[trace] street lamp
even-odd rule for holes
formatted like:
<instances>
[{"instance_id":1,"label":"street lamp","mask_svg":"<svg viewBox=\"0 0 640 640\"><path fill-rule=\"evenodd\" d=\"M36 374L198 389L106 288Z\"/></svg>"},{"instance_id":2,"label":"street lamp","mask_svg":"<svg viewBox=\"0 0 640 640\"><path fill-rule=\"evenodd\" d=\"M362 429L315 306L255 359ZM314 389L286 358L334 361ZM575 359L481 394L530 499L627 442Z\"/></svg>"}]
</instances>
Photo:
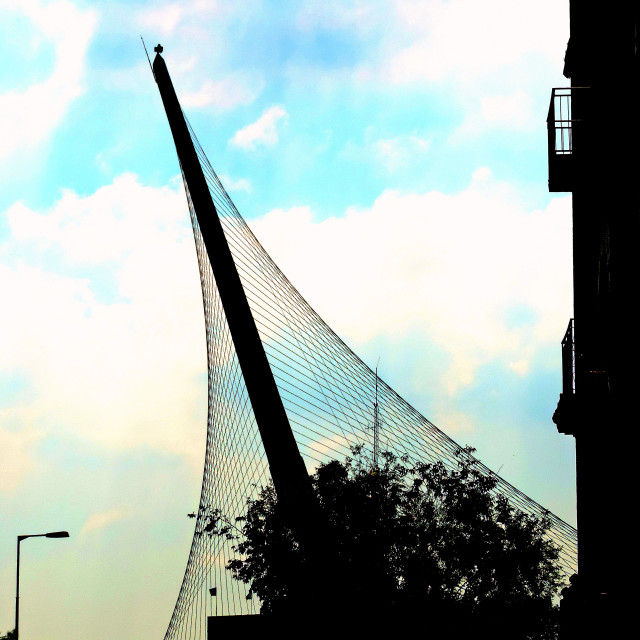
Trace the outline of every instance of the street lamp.
<instances>
[{"instance_id":1,"label":"street lamp","mask_svg":"<svg viewBox=\"0 0 640 640\"><path fill-rule=\"evenodd\" d=\"M51 532L42 534L35 534L21 535L17 536L17 560L16 583L16 597L15 620L15 640L18 640L19 635L19 589L20 567L20 544L22 540L32 537L63 538L69 537L69 533L66 531L59 531L55 532Z\"/></svg>"}]
</instances>

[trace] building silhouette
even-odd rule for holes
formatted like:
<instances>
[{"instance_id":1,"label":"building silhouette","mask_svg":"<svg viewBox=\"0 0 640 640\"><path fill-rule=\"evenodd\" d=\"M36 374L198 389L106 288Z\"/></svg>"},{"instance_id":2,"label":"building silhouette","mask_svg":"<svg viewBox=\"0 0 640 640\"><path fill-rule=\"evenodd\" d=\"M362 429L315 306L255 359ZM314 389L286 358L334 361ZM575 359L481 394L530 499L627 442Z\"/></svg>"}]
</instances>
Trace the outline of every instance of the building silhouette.
<instances>
[{"instance_id":1,"label":"building silhouette","mask_svg":"<svg viewBox=\"0 0 640 640\"><path fill-rule=\"evenodd\" d=\"M575 615L567 616L563 631L565 637L616 637L616 630L630 621L632 611L626 585L637 566L636 534L627 519L632 518L636 477L633 453L637 448L637 406L640 356L640 341L635 327L638 278L638 243L640 227L637 154L638 125L638 2L613 1L605 5L588 0L570 2L570 37L565 58L564 75L571 80L571 88L553 90L549 114L549 191L572 191L573 216L574 315L563 341L563 389L553 418L559 432L576 438L576 459L579 580L574 580L567 598Z\"/></svg>"}]
</instances>

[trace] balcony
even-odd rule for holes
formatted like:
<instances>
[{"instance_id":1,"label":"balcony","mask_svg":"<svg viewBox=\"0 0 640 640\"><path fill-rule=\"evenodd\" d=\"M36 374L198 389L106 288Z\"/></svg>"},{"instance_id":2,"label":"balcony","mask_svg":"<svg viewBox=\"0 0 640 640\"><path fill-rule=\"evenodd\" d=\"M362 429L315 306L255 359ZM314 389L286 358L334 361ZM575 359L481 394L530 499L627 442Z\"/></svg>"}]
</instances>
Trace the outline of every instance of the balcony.
<instances>
[{"instance_id":1,"label":"balcony","mask_svg":"<svg viewBox=\"0 0 640 640\"><path fill-rule=\"evenodd\" d=\"M557 427L559 432L568 435L575 435L575 431L578 421L576 399L576 357L574 333L574 320L570 319L568 326L562 341L562 390L556 411L554 412L553 420Z\"/></svg>"},{"instance_id":2,"label":"balcony","mask_svg":"<svg viewBox=\"0 0 640 640\"><path fill-rule=\"evenodd\" d=\"M572 88L554 88L552 92L547 121L548 136L549 188L549 192L568 192L573 190L574 159L573 154L573 127L574 121L572 113Z\"/></svg>"}]
</instances>

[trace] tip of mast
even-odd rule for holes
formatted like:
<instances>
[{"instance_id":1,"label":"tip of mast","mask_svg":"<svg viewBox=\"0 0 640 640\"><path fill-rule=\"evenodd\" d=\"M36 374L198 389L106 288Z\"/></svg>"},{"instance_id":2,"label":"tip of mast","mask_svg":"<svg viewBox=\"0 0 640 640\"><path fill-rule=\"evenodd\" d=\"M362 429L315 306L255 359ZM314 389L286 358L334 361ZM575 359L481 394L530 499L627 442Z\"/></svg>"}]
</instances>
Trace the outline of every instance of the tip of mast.
<instances>
[{"instance_id":1,"label":"tip of mast","mask_svg":"<svg viewBox=\"0 0 640 640\"><path fill-rule=\"evenodd\" d=\"M158 53L158 54L162 53L163 49L163 48L161 44L159 44L155 47L154 48L154 52Z\"/></svg>"}]
</instances>

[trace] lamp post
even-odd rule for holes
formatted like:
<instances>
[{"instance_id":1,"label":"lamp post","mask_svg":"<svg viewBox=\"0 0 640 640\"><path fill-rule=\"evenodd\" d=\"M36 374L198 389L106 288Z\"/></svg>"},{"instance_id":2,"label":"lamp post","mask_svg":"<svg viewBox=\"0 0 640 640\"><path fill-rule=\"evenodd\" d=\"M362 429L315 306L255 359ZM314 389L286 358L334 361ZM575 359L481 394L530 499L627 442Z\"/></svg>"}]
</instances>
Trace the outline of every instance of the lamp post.
<instances>
[{"instance_id":1,"label":"lamp post","mask_svg":"<svg viewBox=\"0 0 640 640\"><path fill-rule=\"evenodd\" d=\"M21 541L27 538L34 537L61 538L65 538L69 537L69 533L66 531L59 531L55 532L52 532L40 534L35 534L21 535L17 536L17 558L16 581L16 597L15 620L15 640L18 640L19 636L19 590L20 568L20 545Z\"/></svg>"}]
</instances>

